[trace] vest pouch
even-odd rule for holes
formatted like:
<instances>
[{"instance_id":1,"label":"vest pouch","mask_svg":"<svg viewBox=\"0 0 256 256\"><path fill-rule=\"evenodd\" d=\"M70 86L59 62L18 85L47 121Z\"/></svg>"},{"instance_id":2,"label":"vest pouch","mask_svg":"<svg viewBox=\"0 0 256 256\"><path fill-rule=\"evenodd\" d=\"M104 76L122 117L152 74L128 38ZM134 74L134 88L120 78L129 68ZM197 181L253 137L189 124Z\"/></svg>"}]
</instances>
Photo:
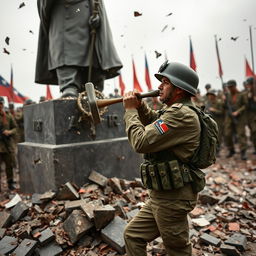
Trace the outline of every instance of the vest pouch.
<instances>
[{"instance_id":1,"label":"vest pouch","mask_svg":"<svg viewBox=\"0 0 256 256\"><path fill-rule=\"evenodd\" d=\"M161 190L161 187L157 171L155 167L155 165L148 165L148 170L152 183L152 189L155 190Z\"/></svg>"},{"instance_id":2,"label":"vest pouch","mask_svg":"<svg viewBox=\"0 0 256 256\"><path fill-rule=\"evenodd\" d=\"M170 170L171 175L171 179L173 184L174 189L178 189L179 188L184 187L184 185L181 171L179 165L179 164L177 160L173 160L168 162Z\"/></svg>"},{"instance_id":3,"label":"vest pouch","mask_svg":"<svg viewBox=\"0 0 256 256\"><path fill-rule=\"evenodd\" d=\"M158 163L157 166L158 171L160 178L163 190L171 190L172 188L172 186L169 174L169 169L167 165L165 164L167 163Z\"/></svg>"},{"instance_id":4,"label":"vest pouch","mask_svg":"<svg viewBox=\"0 0 256 256\"><path fill-rule=\"evenodd\" d=\"M183 181L185 183L189 183L193 181L192 177L190 173L190 169L189 169L184 165L182 165L182 171L181 169L182 173Z\"/></svg>"},{"instance_id":5,"label":"vest pouch","mask_svg":"<svg viewBox=\"0 0 256 256\"><path fill-rule=\"evenodd\" d=\"M203 190L205 186L206 182L205 180L205 176L204 172L199 169L195 169L197 170L190 170L191 175L193 180L191 184L192 186L193 192L196 193L197 193Z\"/></svg>"},{"instance_id":6,"label":"vest pouch","mask_svg":"<svg viewBox=\"0 0 256 256\"><path fill-rule=\"evenodd\" d=\"M145 187L145 188L150 189L152 189L152 185L151 178L148 172L148 165L150 164L146 163L142 163L140 166L140 169L142 182Z\"/></svg>"}]
</instances>

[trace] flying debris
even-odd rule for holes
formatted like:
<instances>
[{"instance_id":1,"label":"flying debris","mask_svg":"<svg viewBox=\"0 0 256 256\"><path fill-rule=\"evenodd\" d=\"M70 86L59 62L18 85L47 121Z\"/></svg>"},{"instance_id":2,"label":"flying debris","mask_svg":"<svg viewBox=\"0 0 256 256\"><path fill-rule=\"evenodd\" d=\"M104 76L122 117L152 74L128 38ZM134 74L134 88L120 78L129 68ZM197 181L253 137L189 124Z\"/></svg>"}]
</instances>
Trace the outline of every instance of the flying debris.
<instances>
[{"instance_id":1,"label":"flying debris","mask_svg":"<svg viewBox=\"0 0 256 256\"><path fill-rule=\"evenodd\" d=\"M154 51L156 55L156 58L159 58L162 54L158 52L156 50Z\"/></svg>"},{"instance_id":2,"label":"flying debris","mask_svg":"<svg viewBox=\"0 0 256 256\"><path fill-rule=\"evenodd\" d=\"M9 44L9 40L11 39L7 36L5 39L5 42L8 46Z\"/></svg>"},{"instance_id":3,"label":"flying debris","mask_svg":"<svg viewBox=\"0 0 256 256\"><path fill-rule=\"evenodd\" d=\"M142 16L142 13L137 12L139 11L134 11L134 17Z\"/></svg>"},{"instance_id":4,"label":"flying debris","mask_svg":"<svg viewBox=\"0 0 256 256\"><path fill-rule=\"evenodd\" d=\"M124 37L124 35L122 34L119 36Z\"/></svg>"},{"instance_id":5,"label":"flying debris","mask_svg":"<svg viewBox=\"0 0 256 256\"><path fill-rule=\"evenodd\" d=\"M234 41L235 41L240 37L236 36L238 37L231 37L230 39Z\"/></svg>"},{"instance_id":6,"label":"flying debris","mask_svg":"<svg viewBox=\"0 0 256 256\"><path fill-rule=\"evenodd\" d=\"M25 3L23 1L19 6L19 8L17 9L19 9L25 6Z\"/></svg>"},{"instance_id":7,"label":"flying debris","mask_svg":"<svg viewBox=\"0 0 256 256\"><path fill-rule=\"evenodd\" d=\"M3 53L8 54L9 56L10 52L5 48L3 48Z\"/></svg>"},{"instance_id":8,"label":"flying debris","mask_svg":"<svg viewBox=\"0 0 256 256\"><path fill-rule=\"evenodd\" d=\"M221 41L222 39L223 38L219 38L218 41Z\"/></svg>"},{"instance_id":9,"label":"flying debris","mask_svg":"<svg viewBox=\"0 0 256 256\"><path fill-rule=\"evenodd\" d=\"M172 27L171 29L172 31L175 30L175 27Z\"/></svg>"},{"instance_id":10,"label":"flying debris","mask_svg":"<svg viewBox=\"0 0 256 256\"><path fill-rule=\"evenodd\" d=\"M243 19L244 22L248 21L246 20L248 19Z\"/></svg>"},{"instance_id":11,"label":"flying debris","mask_svg":"<svg viewBox=\"0 0 256 256\"><path fill-rule=\"evenodd\" d=\"M24 48L21 50L25 51L28 49Z\"/></svg>"},{"instance_id":12,"label":"flying debris","mask_svg":"<svg viewBox=\"0 0 256 256\"><path fill-rule=\"evenodd\" d=\"M173 13L172 12L166 15L167 16L171 16Z\"/></svg>"},{"instance_id":13,"label":"flying debris","mask_svg":"<svg viewBox=\"0 0 256 256\"><path fill-rule=\"evenodd\" d=\"M168 25L165 25L161 31L162 32L163 32L167 29Z\"/></svg>"},{"instance_id":14,"label":"flying debris","mask_svg":"<svg viewBox=\"0 0 256 256\"><path fill-rule=\"evenodd\" d=\"M29 30L29 33L33 34L35 33L31 30Z\"/></svg>"}]
</instances>

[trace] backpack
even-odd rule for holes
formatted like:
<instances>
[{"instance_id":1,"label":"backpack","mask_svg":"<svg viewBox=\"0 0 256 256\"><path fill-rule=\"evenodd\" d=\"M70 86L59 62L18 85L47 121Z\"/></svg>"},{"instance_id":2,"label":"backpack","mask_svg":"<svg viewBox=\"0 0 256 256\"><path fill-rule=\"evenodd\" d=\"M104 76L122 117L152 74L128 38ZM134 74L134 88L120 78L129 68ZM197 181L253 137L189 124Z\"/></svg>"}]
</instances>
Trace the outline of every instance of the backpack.
<instances>
[{"instance_id":1,"label":"backpack","mask_svg":"<svg viewBox=\"0 0 256 256\"><path fill-rule=\"evenodd\" d=\"M195 168L203 169L208 167L214 163L215 163L217 150L219 144L218 137L218 126L217 124L210 115L211 114L206 114L204 111L199 108L198 107L189 105L190 108L196 112L199 118L201 129L200 139L200 143L190 161L190 165Z\"/></svg>"}]
</instances>

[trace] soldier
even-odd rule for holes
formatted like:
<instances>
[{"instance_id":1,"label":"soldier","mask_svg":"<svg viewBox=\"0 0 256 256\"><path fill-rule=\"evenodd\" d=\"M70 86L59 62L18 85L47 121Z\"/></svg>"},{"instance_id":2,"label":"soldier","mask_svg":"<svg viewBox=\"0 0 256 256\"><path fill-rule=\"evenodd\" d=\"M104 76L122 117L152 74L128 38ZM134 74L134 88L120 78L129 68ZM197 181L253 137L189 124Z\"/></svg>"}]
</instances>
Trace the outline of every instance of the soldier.
<instances>
[{"instance_id":1,"label":"soldier","mask_svg":"<svg viewBox=\"0 0 256 256\"><path fill-rule=\"evenodd\" d=\"M15 149L15 147L14 136L16 132L16 124L14 119L11 114L5 112L4 109L4 98L0 96L0 166L3 161L5 164L5 168L8 186L10 190L16 189L15 188L13 177L14 153Z\"/></svg>"},{"instance_id":2,"label":"soldier","mask_svg":"<svg viewBox=\"0 0 256 256\"><path fill-rule=\"evenodd\" d=\"M246 122L250 130L251 136L251 140L254 147L254 154L256 154L256 101L255 90L256 82L255 78L251 77L250 77L245 81L246 91L247 104L246 107Z\"/></svg>"},{"instance_id":3,"label":"soldier","mask_svg":"<svg viewBox=\"0 0 256 256\"><path fill-rule=\"evenodd\" d=\"M168 255L173 256L187 256L192 255L189 234L187 215L195 207L197 198L197 192L193 190L191 180L189 177L190 169L188 165L189 161L200 142L200 124L197 114L188 106L193 104L190 97L196 94L199 79L196 73L191 69L184 65L174 62L169 63L165 62L160 68L158 73L154 75L161 83L158 87L160 91L160 101L167 105L161 110L157 112L149 108L144 102L137 99L136 92L129 92L124 95L124 107L126 111L124 117L129 141L136 152L144 154L145 161L141 166L142 181L149 190L150 198L145 205L127 226L124 233L127 255L130 256L146 256L146 244L161 235Z\"/></svg>"},{"instance_id":4,"label":"soldier","mask_svg":"<svg viewBox=\"0 0 256 256\"><path fill-rule=\"evenodd\" d=\"M211 114L211 115L216 122L218 126L219 130L219 146L221 146L223 134L224 132L224 105L223 100L217 98L217 94L215 90L213 89L212 89L208 91L206 95L207 97L207 101L205 107L205 112Z\"/></svg>"},{"instance_id":5,"label":"soldier","mask_svg":"<svg viewBox=\"0 0 256 256\"><path fill-rule=\"evenodd\" d=\"M198 107L201 108L204 106L204 100L200 93L200 91L198 88L196 95L191 98L193 103Z\"/></svg>"},{"instance_id":6,"label":"soldier","mask_svg":"<svg viewBox=\"0 0 256 256\"><path fill-rule=\"evenodd\" d=\"M246 101L245 94L241 93L237 90L236 85L237 85L235 80L230 80L226 83L230 94L227 95L225 106L225 135L226 145L229 151L228 157L232 157L235 153L234 143L233 139L235 134L237 134L241 157L242 161L247 159L246 154L247 146L245 130L245 115Z\"/></svg>"},{"instance_id":7,"label":"soldier","mask_svg":"<svg viewBox=\"0 0 256 256\"><path fill-rule=\"evenodd\" d=\"M77 97L78 93L84 90L83 84L89 81L94 83L96 89L103 91L104 79L108 79L119 75L118 70L123 67L114 46L111 32L104 6L103 0L68 0L38 0L38 9L41 22L40 26L37 57L35 82L43 84L58 84L62 93L62 97ZM89 76L89 67L92 67L91 79ZM96 32L95 41L93 39Z\"/></svg>"}]
</instances>

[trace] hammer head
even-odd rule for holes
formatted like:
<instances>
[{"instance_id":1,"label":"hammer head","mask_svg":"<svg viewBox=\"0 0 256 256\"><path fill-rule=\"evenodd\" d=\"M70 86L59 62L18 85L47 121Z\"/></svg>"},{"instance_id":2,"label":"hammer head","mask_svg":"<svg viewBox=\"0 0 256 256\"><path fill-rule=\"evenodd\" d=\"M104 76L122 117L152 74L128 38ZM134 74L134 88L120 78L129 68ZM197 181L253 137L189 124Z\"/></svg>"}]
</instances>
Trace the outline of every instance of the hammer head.
<instances>
[{"instance_id":1,"label":"hammer head","mask_svg":"<svg viewBox=\"0 0 256 256\"><path fill-rule=\"evenodd\" d=\"M91 117L93 122L95 125L99 123L100 123L101 119L100 118L99 110L97 104L95 91L94 86L91 82L89 82L85 84L85 88L86 90L88 103L89 109L91 113Z\"/></svg>"}]
</instances>

